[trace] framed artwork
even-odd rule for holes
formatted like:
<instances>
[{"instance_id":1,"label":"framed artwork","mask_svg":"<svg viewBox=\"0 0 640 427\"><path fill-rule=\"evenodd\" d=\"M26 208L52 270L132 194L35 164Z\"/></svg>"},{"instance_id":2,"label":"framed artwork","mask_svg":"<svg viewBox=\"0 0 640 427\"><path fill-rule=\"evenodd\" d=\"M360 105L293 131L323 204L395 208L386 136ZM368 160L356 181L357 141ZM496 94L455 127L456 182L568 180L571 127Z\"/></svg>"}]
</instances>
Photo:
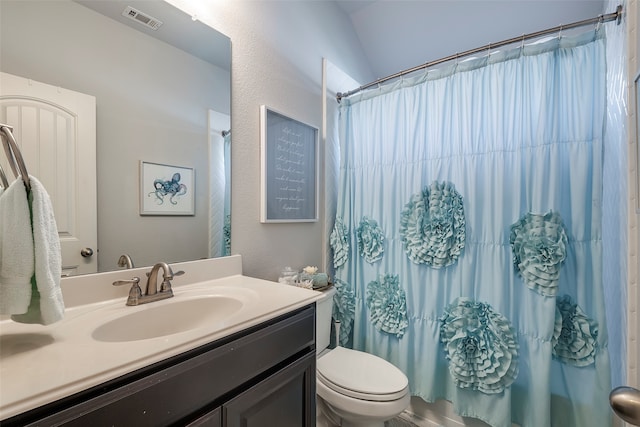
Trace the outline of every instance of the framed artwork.
<instances>
[{"instance_id":1,"label":"framed artwork","mask_svg":"<svg viewBox=\"0 0 640 427\"><path fill-rule=\"evenodd\" d=\"M261 140L261 208L260 219L262 223L295 222L318 222L319 203L318 172L318 129L312 126L291 118L262 104L260 108Z\"/></svg>"},{"instance_id":2,"label":"framed artwork","mask_svg":"<svg viewBox=\"0 0 640 427\"><path fill-rule=\"evenodd\" d=\"M140 161L140 215L195 215L195 172L193 168L176 166Z\"/></svg>"}]
</instances>

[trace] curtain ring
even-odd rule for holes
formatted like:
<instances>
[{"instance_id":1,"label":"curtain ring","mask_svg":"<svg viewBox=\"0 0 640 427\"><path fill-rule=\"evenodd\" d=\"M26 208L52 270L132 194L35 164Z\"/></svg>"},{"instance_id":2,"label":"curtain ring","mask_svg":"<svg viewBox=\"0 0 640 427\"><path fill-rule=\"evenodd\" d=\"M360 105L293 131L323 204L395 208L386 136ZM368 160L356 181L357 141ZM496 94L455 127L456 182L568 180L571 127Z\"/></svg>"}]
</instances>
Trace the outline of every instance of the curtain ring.
<instances>
[{"instance_id":1,"label":"curtain ring","mask_svg":"<svg viewBox=\"0 0 640 427\"><path fill-rule=\"evenodd\" d=\"M522 35L521 45L521 49L524 49L525 45L525 34Z\"/></svg>"},{"instance_id":2,"label":"curtain ring","mask_svg":"<svg viewBox=\"0 0 640 427\"><path fill-rule=\"evenodd\" d=\"M597 32L599 31L603 22L603 16L601 15L599 15L595 30Z\"/></svg>"},{"instance_id":3,"label":"curtain ring","mask_svg":"<svg viewBox=\"0 0 640 427\"><path fill-rule=\"evenodd\" d=\"M558 39L561 39L562 35L563 28L563 24L561 24L559 28Z\"/></svg>"}]
</instances>

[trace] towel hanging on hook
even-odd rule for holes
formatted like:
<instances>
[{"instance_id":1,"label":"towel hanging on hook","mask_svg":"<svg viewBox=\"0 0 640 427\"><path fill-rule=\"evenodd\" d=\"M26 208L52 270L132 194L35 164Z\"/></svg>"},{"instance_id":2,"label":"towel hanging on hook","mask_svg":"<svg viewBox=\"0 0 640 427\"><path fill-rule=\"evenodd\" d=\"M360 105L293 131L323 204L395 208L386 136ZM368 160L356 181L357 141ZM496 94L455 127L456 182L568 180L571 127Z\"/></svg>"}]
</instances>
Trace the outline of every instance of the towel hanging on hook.
<instances>
[{"instance_id":1,"label":"towel hanging on hook","mask_svg":"<svg viewBox=\"0 0 640 427\"><path fill-rule=\"evenodd\" d=\"M2 200L0 204L0 247L12 249L0 252L0 314L10 314L13 322L48 325L62 319L64 312L64 303L60 285L62 260L59 236L51 200L44 187L37 178L29 175L22 155L12 132L14 128L5 124L0 124L0 135L9 164L15 176L23 181L24 187L17 179L3 191Z\"/></svg>"},{"instance_id":2,"label":"towel hanging on hook","mask_svg":"<svg viewBox=\"0 0 640 427\"><path fill-rule=\"evenodd\" d=\"M16 178L20 175L28 192L31 189L29 175L21 153L12 132L13 128L11 126L4 124L0 124L0 138L3 140L5 153L11 168ZM5 180L6 182L6 175Z\"/></svg>"}]
</instances>

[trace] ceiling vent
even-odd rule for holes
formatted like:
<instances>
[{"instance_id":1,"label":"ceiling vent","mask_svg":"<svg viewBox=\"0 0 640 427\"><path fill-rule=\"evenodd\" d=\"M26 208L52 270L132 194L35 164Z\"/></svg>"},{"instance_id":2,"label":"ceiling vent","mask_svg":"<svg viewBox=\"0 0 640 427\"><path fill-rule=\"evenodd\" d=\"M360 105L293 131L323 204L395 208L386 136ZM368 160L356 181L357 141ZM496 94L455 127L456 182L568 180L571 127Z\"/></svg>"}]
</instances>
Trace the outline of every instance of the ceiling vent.
<instances>
[{"instance_id":1,"label":"ceiling vent","mask_svg":"<svg viewBox=\"0 0 640 427\"><path fill-rule=\"evenodd\" d=\"M156 30L162 25L162 21L152 17L128 5L123 12L122 15L150 28Z\"/></svg>"}]
</instances>

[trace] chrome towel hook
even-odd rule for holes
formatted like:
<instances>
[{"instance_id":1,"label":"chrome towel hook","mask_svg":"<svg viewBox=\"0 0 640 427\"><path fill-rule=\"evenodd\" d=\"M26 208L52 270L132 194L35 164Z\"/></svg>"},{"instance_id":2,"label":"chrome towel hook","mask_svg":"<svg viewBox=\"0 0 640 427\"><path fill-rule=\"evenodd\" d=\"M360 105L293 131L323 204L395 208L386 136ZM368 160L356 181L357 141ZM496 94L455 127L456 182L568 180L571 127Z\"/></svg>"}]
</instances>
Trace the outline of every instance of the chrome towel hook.
<instances>
[{"instance_id":1,"label":"chrome towel hook","mask_svg":"<svg viewBox=\"0 0 640 427\"><path fill-rule=\"evenodd\" d=\"M5 189L8 188L9 184L6 176L1 166L0 167L0 184L4 190Z\"/></svg>"}]
</instances>

